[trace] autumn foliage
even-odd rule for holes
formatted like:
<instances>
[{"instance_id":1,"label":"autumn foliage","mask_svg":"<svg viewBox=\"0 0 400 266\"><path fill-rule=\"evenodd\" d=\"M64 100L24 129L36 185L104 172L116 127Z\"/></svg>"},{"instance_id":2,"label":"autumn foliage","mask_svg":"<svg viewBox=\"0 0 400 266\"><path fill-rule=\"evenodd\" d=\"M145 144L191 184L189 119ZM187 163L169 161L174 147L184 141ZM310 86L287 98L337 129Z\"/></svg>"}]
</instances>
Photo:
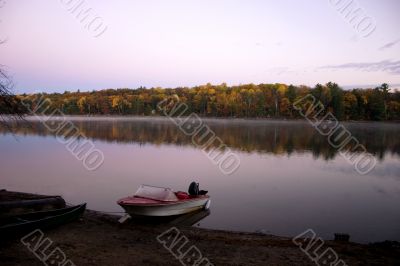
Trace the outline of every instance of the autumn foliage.
<instances>
[{"instance_id":1,"label":"autumn foliage","mask_svg":"<svg viewBox=\"0 0 400 266\"><path fill-rule=\"evenodd\" d=\"M32 110L36 110L42 98L50 99L50 106L39 106L45 108L44 112L49 114L56 109L67 115L162 115L156 108L159 102L170 97L178 97L180 102L187 104L188 108L187 113L189 114L193 112L201 116L208 117L281 118L296 119L301 117L298 111L293 107L293 103L310 93L325 106L325 110L321 115L332 112L338 120L400 120L400 91L390 92L386 84L373 89L363 89L343 90L336 84L330 82L324 85L317 84L314 88L281 84L249 84L234 86L208 84L191 88L183 87L171 89L157 88L146 89L142 87L137 89L110 89L88 92L67 92L62 93L21 95L17 96Z\"/></svg>"}]
</instances>

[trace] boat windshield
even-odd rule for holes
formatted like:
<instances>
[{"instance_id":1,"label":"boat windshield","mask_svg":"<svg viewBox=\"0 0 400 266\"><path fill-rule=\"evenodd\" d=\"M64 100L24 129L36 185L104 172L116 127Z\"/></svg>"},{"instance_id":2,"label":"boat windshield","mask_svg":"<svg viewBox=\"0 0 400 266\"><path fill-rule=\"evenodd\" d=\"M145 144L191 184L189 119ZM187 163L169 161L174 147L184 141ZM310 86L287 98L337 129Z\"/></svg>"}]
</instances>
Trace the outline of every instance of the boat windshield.
<instances>
[{"instance_id":1,"label":"boat windshield","mask_svg":"<svg viewBox=\"0 0 400 266\"><path fill-rule=\"evenodd\" d=\"M178 199L173 191L169 188L164 188L145 185L141 185L137 191L134 195L134 196L144 198L162 201L178 201Z\"/></svg>"}]
</instances>

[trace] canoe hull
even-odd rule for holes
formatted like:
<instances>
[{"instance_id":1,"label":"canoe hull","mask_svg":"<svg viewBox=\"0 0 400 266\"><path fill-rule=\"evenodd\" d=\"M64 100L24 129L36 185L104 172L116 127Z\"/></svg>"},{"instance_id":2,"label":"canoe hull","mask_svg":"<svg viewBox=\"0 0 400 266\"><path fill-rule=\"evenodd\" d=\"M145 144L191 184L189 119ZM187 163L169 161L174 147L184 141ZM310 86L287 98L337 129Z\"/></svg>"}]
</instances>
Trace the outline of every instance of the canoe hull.
<instances>
[{"instance_id":1,"label":"canoe hull","mask_svg":"<svg viewBox=\"0 0 400 266\"><path fill-rule=\"evenodd\" d=\"M13 217L7 219L11 219L15 218L21 222L14 222L0 226L0 235L5 236L16 236L30 232L37 229L43 229L52 228L72 221L77 219L82 216L86 208L86 204L82 204L74 207L57 210L50 211L25 214Z\"/></svg>"},{"instance_id":2,"label":"canoe hull","mask_svg":"<svg viewBox=\"0 0 400 266\"><path fill-rule=\"evenodd\" d=\"M59 196L49 197L51 196L41 198L38 195L37 198L19 200L5 201L0 201L0 218L16 215L24 213L45 210L49 210L54 209L65 208L66 204L64 199Z\"/></svg>"}]
</instances>

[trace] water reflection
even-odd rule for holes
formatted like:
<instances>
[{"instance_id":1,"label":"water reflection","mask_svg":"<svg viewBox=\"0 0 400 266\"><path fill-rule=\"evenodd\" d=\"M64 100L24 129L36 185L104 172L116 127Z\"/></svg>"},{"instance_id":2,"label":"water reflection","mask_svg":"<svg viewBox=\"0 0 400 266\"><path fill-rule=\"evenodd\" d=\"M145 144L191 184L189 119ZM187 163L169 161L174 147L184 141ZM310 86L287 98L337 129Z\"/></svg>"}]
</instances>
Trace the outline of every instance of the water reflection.
<instances>
[{"instance_id":1,"label":"water reflection","mask_svg":"<svg viewBox=\"0 0 400 266\"><path fill-rule=\"evenodd\" d=\"M244 152L265 154L266 153L275 154L310 153L316 158L322 158L326 160L334 159L339 152L329 144L326 136L322 136L312 127L308 123L300 121L258 121L205 119L206 123L225 144L232 149ZM186 145L194 146L190 137L182 133L179 128L167 119L159 118L148 119L144 118L88 118L70 117L73 122L85 136L94 140L99 140L108 142L148 144L167 144L182 146ZM377 123L342 123L360 143L366 147L367 151L374 155L381 161L387 153L398 156L400 155L400 128L397 124ZM7 124L16 135L34 135L45 136L54 135L42 123L36 120L30 120L25 122ZM10 130L4 126L0 128L0 133L7 134Z\"/></svg>"},{"instance_id":2,"label":"water reflection","mask_svg":"<svg viewBox=\"0 0 400 266\"><path fill-rule=\"evenodd\" d=\"M318 134L306 122L206 120L207 123L226 144L237 152L241 160L240 168L230 176L223 175L191 142L176 126L166 119L128 118L73 118L74 123L88 137L96 141L96 147L102 151L106 158L103 165L95 171L87 171L51 134L40 122L34 121L20 125L10 125L14 131L14 137L6 129L0 129L0 166L1 172L0 187L10 190L61 195L72 205L87 201L89 209L107 212L123 212L116 200L126 195L130 195L142 184L170 187L184 191L189 183L195 180L208 191L212 199L212 215L201 213L197 216L183 217L179 221L189 224L204 216L200 226L206 228L255 232L262 229L276 235L293 236L311 227L320 236L329 240L336 232L350 233L352 241L361 242L392 240L400 241L400 186L399 141L400 125L379 123L345 123L346 128L371 152L381 159L369 175L359 175L349 163L330 147L326 139Z\"/></svg>"}]
</instances>

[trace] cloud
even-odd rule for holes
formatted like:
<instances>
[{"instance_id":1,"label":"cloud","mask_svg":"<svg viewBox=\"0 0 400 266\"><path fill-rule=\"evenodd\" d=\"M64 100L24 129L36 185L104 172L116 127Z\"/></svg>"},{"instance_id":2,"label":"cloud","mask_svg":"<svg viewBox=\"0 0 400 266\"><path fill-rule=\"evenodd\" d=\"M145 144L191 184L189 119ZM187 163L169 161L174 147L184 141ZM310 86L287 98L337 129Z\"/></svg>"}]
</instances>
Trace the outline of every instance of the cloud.
<instances>
[{"instance_id":1,"label":"cloud","mask_svg":"<svg viewBox=\"0 0 400 266\"><path fill-rule=\"evenodd\" d=\"M379 48L379 50L383 51L384 50L388 49L400 42L400 39L397 39L397 40L390 42L386 44Z\"/></svg>"},{"instance_id":2,"label":"cloud","mask_svg":"<svg viewBox=\"0 0 400 266\"><path fill-rule=\"evenodd\" d=\"M382 60L384 61L376 62L352 63L348 63L339 65L331 65L319 67L322 69L352 69L369 72L374 72L381 71L386 72L390 74L396 75L400 75L400 60L396 61L386 60Z\"/></svg>"}]
</instances>

